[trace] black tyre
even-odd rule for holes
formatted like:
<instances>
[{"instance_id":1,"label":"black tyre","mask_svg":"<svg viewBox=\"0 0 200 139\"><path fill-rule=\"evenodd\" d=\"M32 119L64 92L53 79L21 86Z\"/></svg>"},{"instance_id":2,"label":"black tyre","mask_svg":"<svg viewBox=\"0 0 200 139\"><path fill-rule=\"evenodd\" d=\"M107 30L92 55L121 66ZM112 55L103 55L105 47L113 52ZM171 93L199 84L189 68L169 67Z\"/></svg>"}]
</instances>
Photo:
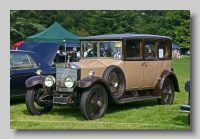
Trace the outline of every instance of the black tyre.
<instances>
[{"instance_id":1,"label":"black tyre","mask_svg":"<svg viewBox=\"0 0 200 139\"><path fill-rule=\"evenodd\" d=\"M171 105L173 102L175 94L174 90L174 86L173 82L169 79L166 79L163 84L161 96L161 99L157 99L158 103L158 104L165 105Z\"/></svg>"},{"instance_id":2,"label":"black tyre","mask_svg":"<svg viewBox=\"0 0 200 139\"><path fill-rule=\"evenodd\" d=\"M26 105L27 108L30 114L34 115L38 115L46 112L50 112L52 110L53 104L51 103L47 103L48 100L52 100L52 97L50 96L46 96L45 98L41 99L38 98L43 94L43 89L41 88L31 88L31 89L27 91L25 99Z\"/></svg>"},{"instance_id":3,"label":"black tyre","mask_svg":"<svg viewBox=\"0 0 200 139\"><path fill-rule=\"evenodd\" d=\"M102 85L97 84L92 86L88 88L86 88L83 92L83 93L81 97L80 108L82 114L84 118L84 119L89 120L97 119L103 116L106 110L107 110L108 100L107 92L106 91Z\"/></svg>"},{"instance_id":4,"label":"black tyre","mask_svg":"<svg viewBox=\"0 0 200 139\"><path fill-rule=\"evenodd\" d=\"M125 75L124 74L120 67L116 66L110 66L104 71L103 78L109 85L110 86L111 92L115 99L120 99L123 95L125 91L126 85Z\"/></svg>"}]
</instances>

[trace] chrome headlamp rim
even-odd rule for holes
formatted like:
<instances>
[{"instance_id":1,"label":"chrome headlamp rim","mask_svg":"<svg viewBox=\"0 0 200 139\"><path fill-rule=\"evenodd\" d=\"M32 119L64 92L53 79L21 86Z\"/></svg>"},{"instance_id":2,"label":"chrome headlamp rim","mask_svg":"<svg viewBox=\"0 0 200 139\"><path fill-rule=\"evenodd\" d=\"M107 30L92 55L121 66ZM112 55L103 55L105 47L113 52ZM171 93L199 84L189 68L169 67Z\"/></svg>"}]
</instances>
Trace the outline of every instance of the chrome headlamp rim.
<instances>
[{"instance_id":1,"label":"chrome headlamp rim","mask_svg":"<svg viewBox=\"0 0 200 139\"><path fill-rule=\"evenodd\" d=\"M55 78L51 75L47 75L44 80L44 82L45 86L50 87L52 87L55 83Z\"/></svg>"},{"instance_id":2,"label":"chrome headlamp rim","mask_svg":"<svg viewBox=\"0 0 200 139\"><path fill-rule=\"evenodd\" d=\"M67 76L64 81L65 86L69 88L72 88L75 84L75 79L71 76ZM67 80L68 78L68 82ZM70 82L70 80L71 80L71 81Z\"/></svg>"}]
</instances>

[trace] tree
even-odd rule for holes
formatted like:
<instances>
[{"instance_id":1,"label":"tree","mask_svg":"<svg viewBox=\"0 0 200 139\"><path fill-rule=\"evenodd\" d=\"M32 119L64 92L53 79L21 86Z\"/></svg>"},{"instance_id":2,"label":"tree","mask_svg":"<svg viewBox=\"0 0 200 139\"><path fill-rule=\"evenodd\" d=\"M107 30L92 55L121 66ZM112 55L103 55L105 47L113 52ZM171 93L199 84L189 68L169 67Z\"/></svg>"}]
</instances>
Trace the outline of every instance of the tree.
<instances>
[{"instance_id":1,"label":"tree","mask_svg":"<svg viewBox=\"0 0 200 139\"><path fill-rule=\"evenodd\" d=\"M163 20L163 25L161 29L160 28L160 33L171 37L174 43L178 45L182 48L189 48L190 46L190 14L189 10L171 10L166 12L165 17Z\"/></svg>"},{"instance_id":2,"label":"tree","mask_svg":"<svg viewBox=\"0 0 200 139\"><path fill-rule=\"evenodd\" d=\"M189 10L20 10L16 11L10 11L10 46L15 42L22 40L31 35L33 35L42 31L53 24L56 21L64 28L70 32L79 36L85 36L105 34L116 33L126 33L131 32L147 34L154 34L168 36L172 38L173 42L178 45L182 48L188 48L190 45L190 14Z\"/></svg>"},{"instance_id":3,"label":"tree","mask_svg":"<svg viewBox=\"0 0 200 139\"><path fill-rule=\"evenodd\" d=\"M46 28L45 26L38 23L37 20L34 20L34 16L36 16L35 11L26 11L20 10L22 11L10 11L10 48L12 48L12 45L16 42L23 40L28 36L37 33L35 32L39 32L45 30Z\"/></svg>"}]
</instances>

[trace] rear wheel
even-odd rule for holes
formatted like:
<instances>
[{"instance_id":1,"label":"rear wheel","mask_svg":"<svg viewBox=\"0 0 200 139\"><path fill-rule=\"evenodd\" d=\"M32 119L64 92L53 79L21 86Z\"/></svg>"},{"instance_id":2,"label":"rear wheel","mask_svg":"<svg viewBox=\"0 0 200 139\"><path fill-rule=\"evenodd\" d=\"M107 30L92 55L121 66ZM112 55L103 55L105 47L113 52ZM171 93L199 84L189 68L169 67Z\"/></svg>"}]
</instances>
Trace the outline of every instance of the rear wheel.
<instances>
[{"instance_id":1,"label":"rear wheel","mask_svg":"<svg viewBox=\"0 0 200 139\"><path fill-rule=\"evenodd\" d=\"M80 108L82 114L85 120L91 120L99 118L103 116L107 108L108 102L108 98L107 93L103 86L99 84L97 84L95 85L85 89L81 97Z\"/></svg>"},{"instance_id":2,"label":"rear wheel","mask_svg":"<svg viewBox=\"0 0 200 139\"><path fill-rule=\"evenodd\" d=\"M42 88L38 88L34 87L27 91L25 100L26 104L26 106L30 114L34 115L38 115L46 112L50 112L52 109L53 105L52 103L48 103L46 102L52 100L52 96L45 96L44 98L40 98L40 95L41 97L43 93L43 89Z\"/></svg>"},{"instance_id":3,"label":"rear wheel","mask_svg":"<svg viewBox=\"0 0 200 139\"><path fill-rule=\"evenodd\" d=\"M162 90L161 97L162 98L158 99L157 98L158 104L165 105L171 105L173 102L175 94L174 90L174 86L173 82L169 79L166 79L163 84Z\"/></svg>"}]
</instances>

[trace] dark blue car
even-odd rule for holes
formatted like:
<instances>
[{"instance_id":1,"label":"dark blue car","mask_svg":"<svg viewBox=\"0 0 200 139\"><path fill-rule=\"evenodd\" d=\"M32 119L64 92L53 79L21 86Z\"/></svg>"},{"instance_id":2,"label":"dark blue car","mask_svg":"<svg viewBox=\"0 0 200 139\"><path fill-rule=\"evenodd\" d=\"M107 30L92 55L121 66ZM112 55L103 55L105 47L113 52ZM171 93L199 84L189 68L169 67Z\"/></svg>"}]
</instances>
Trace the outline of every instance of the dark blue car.
<instances>
[{"instance_id":1,"label":"dark blue car","mask_svg":"<svg viewBox=\"0 0 200 139\"><path fill-rule=\"evenodd\" d=\"M33 42L35 43L25 43L20 46L18 50L10 50L10 95L11 99L16 97L19 96L25 96L27 89L25 85L25 81L29 78L37 75L36 71L41 71L43 76L44 75L48 75L50 74L54 76L56 75L56 68L52 62L60 45L59 43L39 43Z\"/></svg>"},{"instance_id":2,"label":"dark blue car","mask_svg":"<svg viewBox=\"0 0 200 139\"><path fill-rule=\"evenodd\" d=\"M179 112L184 113L188 113L188 120L190 124L190 91L191 93L190 86L190 80L188 80L187 82L186 80L185 87L185 91L189 93L188 96L188 103L186 104L180 104L180 108Z\"/></svg>"}]
</instances>

